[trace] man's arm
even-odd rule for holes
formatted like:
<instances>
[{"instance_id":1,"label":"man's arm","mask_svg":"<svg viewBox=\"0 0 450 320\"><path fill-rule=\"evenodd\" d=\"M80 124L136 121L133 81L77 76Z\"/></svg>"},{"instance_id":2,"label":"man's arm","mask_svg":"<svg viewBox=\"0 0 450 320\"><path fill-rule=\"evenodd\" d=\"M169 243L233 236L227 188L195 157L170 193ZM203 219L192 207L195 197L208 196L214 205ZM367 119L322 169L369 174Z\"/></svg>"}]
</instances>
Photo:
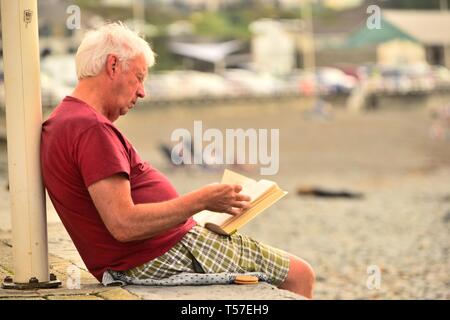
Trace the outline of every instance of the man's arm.
<instances>
[{"instance_id":1,"label":"man's arm","mask_svg":"<svg viewBox=\"0 0 450 320\"><path fill-rule=\"evenodd\" d=\"M225 212L235 215L248 207L249 197L238 193L243 189L239 185L217 184L211 184L200 189L174 199L160 203L134 204L131 195L130 183L126 176L121 174L117 174L97 182L87 188L100 215L107 228L114 238L121 242L125 242L150 238L183 222L196 213L206 209L219 212Z\"/></svg>"}]
</instances>

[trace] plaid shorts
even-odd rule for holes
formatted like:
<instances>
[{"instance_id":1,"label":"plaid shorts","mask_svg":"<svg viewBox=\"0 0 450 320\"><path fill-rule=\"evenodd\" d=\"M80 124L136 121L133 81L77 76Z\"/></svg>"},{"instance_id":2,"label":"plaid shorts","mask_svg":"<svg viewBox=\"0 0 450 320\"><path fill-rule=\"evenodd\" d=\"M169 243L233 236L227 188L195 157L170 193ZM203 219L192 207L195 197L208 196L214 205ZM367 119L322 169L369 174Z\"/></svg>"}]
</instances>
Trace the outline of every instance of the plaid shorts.
<instances>
[{"instance_id":1,"label":"plaid shorts","mask_svg":"<svg viewBox=\"0 0 450 320\"><path fill-rule=\"evenodd\" d=\"M161 279L184 272L191 273L237 273L260 272L268 275L268 282L277 285L283 283L287 276L289 268L289 258L287 253L283 251L258 242L246 236L236 233L229 236L220 235L200 226L196 225L173 247L166 253L142 265L123 272L126 275L138 279Z\"/></svg>"}]
</instances>

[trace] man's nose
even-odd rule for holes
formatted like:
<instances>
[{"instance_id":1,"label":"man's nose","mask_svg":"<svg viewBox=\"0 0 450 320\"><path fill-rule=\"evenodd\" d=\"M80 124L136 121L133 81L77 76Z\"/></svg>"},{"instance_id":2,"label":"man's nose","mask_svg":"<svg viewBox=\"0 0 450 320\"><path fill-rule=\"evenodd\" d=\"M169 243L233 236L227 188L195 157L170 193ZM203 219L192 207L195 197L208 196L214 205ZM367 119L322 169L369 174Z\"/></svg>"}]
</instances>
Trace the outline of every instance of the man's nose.
<instances>
[{"instance_id":1,"label":"man's nose","mask_svg":"<svg viewBox=\"0 0 450 320\"><path fill-rule=\"evenodd\" d=\"M137 92L137 96L140 98L144 98L146 94L145 90L144 85L142 82L138 88Z\"/></svg>"}]
</instances>

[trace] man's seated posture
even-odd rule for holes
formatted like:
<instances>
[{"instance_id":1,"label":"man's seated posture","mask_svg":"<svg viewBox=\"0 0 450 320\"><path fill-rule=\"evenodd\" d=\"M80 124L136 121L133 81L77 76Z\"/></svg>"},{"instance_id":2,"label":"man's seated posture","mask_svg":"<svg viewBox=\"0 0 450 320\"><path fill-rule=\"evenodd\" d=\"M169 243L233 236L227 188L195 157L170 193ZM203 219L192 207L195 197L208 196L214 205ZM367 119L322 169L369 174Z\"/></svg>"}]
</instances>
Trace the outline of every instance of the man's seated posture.
<instances>
[{"instance_id":1,"label":"man's seated posture","mask_svg":"<svg viewBox=\"0 0 450 320\"><path fill-rule=\"evenodd\" d=\"M163 174L142 160L132 145L113 123L133 108L138 98L145 97L144 84L148 70L154 63L154 54L146 41L120 23L112 23L87 33L76 53L76 65L79 82L70 96L66 96L42 125L41 160L44 182L53 204L89 271L100 281L105 270L114 270L139 279L162 279L182 272L203 273L231 272L236 273L261 272L267 275L272 283L280 287L311 298L314 279L313 269L304 260L236 233L230 237L218 235L196 224L192 216L204 209L236 215L248 207L250 198L240 193L240 185L212 184L181 196Z\"/></svg>"}]
</instances>

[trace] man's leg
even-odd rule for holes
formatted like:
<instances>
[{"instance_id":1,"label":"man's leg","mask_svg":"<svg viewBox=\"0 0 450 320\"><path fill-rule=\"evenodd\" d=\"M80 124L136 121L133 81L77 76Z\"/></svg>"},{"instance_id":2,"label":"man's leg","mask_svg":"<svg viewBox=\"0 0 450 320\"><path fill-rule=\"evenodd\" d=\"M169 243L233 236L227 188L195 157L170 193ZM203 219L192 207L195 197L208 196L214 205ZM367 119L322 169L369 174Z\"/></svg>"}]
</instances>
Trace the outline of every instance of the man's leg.
<instances>
[{"instance_id":1,"label":"man's leg","mask_svg":"<svg viewBox=\"0 0 450 320\"><path fill-rule=\"evenodd\" d=\"M308 298L312 298L312 291L314 283L314 273L310 265L305 261L284 251L269 246L237 233L229 237L219 235L197 225L189 231L182 240L166 253L159 257L147 263L124 272L125 275L138 279L163 279L182 272L194 273L196 272L213 274L226 272L233 273L262 272L269 277L268 282Z\"/></svg>"},{"instance_id":2,"label":"man's leg","mask_svg":"<svg viewBox=\"0 0 450 320\"><path fill-rule=\"evenodd\" d=\"M290 265L288 274L286 279L279 287L279 288L288 290L299 294L309 299L312 299L312 296L315 279L315 274L311 266L307 262L302 259L292 255L290 255Z\"/></svg>"},{"instance_id":3,"label":"man's leg","mask_svg":"<svg viewBox=\"0 0 450 320\"><path fill-rule=\"evenodd\" d=\"M233 273L258 272L264 273L270 278L269 283L279 286L279 288L288 290L301 295L307 298L311 299L315 277L312 267L304 260L286 252L262 243L239 233L235 233L229 237L219 235L204 228L196 226L192 230L188 235L189 236L182 239L186 248L189 248L194 257L200 264L206 273L235 272ZM192 236L192 240L188 239Z\"/></svg>"}]
</instances>

